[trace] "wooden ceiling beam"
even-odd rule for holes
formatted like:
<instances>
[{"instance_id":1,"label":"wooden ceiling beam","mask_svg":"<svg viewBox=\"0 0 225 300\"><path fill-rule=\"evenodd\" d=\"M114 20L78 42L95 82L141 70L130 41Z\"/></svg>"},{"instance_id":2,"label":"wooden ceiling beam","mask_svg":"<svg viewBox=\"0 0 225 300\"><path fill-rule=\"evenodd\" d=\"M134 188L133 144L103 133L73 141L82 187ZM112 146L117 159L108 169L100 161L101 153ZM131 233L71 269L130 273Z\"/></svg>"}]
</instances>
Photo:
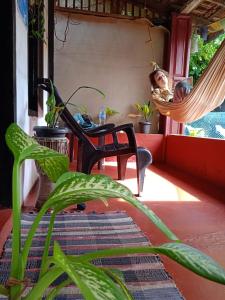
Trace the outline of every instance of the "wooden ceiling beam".
<instances>
[{"instance_id":1,"label":"wooden ceiling beam","mask_svg":"<svg viewBox=\"0 0 225 300\"><path fill-rule=\"evenodd\" d=\"M191 0L189 1L181 8L180 13L185 14L189 14L195 9L203 2L206 0Z\"/></svg>"},{"instance_id":2,"label":"wooden ceiling beam","mask_svg":"<svg viewBox=\"0 0 225 300\"><path fill-rule=\"evenodd\" d=\"M225 2L222 0L208 0L206 1L217 5L221 7L225 8Z\"/></svg>"},{"instance_id":3,"label":"wooden ceiling beam","mask_svg":"<svg viewBox=\"0 0 225 300\"><path fill-rule=\"evenodd\" d=\"M213 21L217 21L215 20L218 19L216 20L221 19L221 17L217 17L222 13L224 13L224 8L221 8L219 9L214 13L210 16L210 19L216 19Z\"/></svg>"},{"instance_id":4,"label":"wooden ceiling beam","mask_svg":"<svg viewBox=\"0 0 225 300\"><path fill-rule=\"evenodd\" d=\"M153 11L160 14L164 14L169 10L170 6L169 4L168 6L168 0L161 0L161 2L155 2L151 0L142 1L134 0L130 0L127 2L133 3L135 5L145 7L145 6L151 11Z\"/></svg>"},{"instance_id":5,"label":"wooden ceiling beam","mask_svg":"<svg viewBox=\"0 0 225 300\"><path fill-rule=\"evenodd\" d=\"M193 27L198 26L204 25L206 26L210 24L211 23L209 19L205 19L205 18L194 15L191 14Z\"/></svg>"}]
</instances>

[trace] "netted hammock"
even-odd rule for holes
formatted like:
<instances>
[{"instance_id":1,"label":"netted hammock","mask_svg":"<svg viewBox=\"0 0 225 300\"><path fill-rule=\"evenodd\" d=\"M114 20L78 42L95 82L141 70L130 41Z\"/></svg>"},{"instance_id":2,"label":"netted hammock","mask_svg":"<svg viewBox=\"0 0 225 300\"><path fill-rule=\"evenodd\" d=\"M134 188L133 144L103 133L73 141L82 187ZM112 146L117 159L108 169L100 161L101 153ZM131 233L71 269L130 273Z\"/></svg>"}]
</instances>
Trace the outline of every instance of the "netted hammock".
<instances>
[{"instance_id":1,"label":"netted hammock","mask_svg":"<svg viewBox=\"0 0 225 300\"><path fill-rule=\"evenodd\" d=\"M196 83L190 94L186 95L182 102L177 103L171 102L166 102L155 99L152 100L161 114L171 117L175 121L183 123L191 122L199 119L222 104L224 100L225 96L225 39L219 49L218 49L210 63L202 75Z\"/></svg>"}]
</instances>

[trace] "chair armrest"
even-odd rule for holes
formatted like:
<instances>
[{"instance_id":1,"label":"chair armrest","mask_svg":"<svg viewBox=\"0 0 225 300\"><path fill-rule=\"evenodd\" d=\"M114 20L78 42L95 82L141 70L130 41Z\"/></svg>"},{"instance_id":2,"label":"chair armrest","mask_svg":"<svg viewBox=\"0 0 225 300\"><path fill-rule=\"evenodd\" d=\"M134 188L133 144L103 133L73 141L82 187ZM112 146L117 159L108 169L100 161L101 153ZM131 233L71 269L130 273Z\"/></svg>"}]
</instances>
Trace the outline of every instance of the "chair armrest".
<instances>
[{"instance_id":1,"label":"chair armrest","mask_svg":"<svg viewBox=\"0 0 225 300\"><path fill-rule=\"evenodd\" d=\"M93 132L87 132L87 135L90 136L96 137L101 136L105 136L103 135L114 133L114 132L125 131L132 128L133 131L133 123L130 123L121 125L111 128L107 129L109 130L103 130L105 131L101 130L96 132L91 133Z\"/></svg>"},{"instance_id":2,"label":"chair armrest","mask_svg":"<svg viewBox=\"0 0 225 300\"><path fill-rule=\"evenodd\" d=\"M85 129L85 132L89 133L87 134L92 133L97 133L101 131L101 133L104 129L104 131L108 129L114 128L115 126L116 125L112 123L108 123L91 129Z\"/></svg>"},{"instance_id":3,"label":"chair armrest","mask_svg":"<svg viewBox=\"0 0 225 300\"><path fill-rule=\"evenodd\" d=\"M113 139L117 144L117 141L116 134L121 131L124 131L126 134L128 139L129 145L130 146L135 148L137 147L136 142L134 130L133 123L129 123L127 124L119 125L119 126L103 131L98 132L94 133L87 133L88 136L93 137L100 137L104 136L108 134L112 134L113 135Z\"/></svg>"}]
</instances>

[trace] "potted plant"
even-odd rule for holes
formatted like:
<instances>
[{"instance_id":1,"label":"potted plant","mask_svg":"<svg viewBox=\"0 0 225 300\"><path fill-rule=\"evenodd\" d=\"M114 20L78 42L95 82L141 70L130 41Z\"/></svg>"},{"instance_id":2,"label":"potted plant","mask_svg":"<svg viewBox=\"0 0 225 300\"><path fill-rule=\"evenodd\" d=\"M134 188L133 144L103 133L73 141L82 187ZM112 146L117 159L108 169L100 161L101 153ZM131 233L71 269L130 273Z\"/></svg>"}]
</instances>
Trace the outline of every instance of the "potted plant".
<instances>
[{"instance_id":1,"label":"potted plant","mask_svg":"<svg viewBox=\"0 0 225 300\"><path fill-rule=\"evenodd\" d=\"M65 127L60 127L58 123L58 119L61 111L62 111L63 107L58 107L56 104L56 99L55 99L53 83L50 80L51 86L51 92L50 92L46 102L47 106L47 112L45 116L45 120L47 125L36 126L32 127L35 133L34 137L39 144L47 147L59 152L63 154L68 154L69 145L68 144L68 140L65 135L69 132L69 129ZM37 210L41 208L45 202L48 196L52 192L54 185L52 182L36 163L37 171L39 175L39 192L37 197L36 206Z\"/></svg>"},{"instance_id":2,"label":"potted plant","mask_svg":"<svg viewBox=\"0 0 225 300\"><path fill-rule=\"evenodd\" d=\"M139 122L139 126L141 134L142 133L150 133L151 125L151 124L150 120L153 112L153 109L150 103L151 102L146 102L142 104L137 103L135 104L135 108L137 109L140 114L139 117L140 115L143 119L143 120Z\"/></svg>"},{"instance_id":3,"label":"potted plant","mask_svg":"<svg viewBox=\"0 0 225 300\"><path fill-rule=\"evenodd\" d=\"M43 295L48 292L47 299L53 299L63 287L71 283L78 287L85 300L104 299L112 299L131 300L132 298L123 281L114 269L98 267L92 263L93 259L128 254L159 253L167 256L190 270L203 277L221 284L225 284L225 270L211 258L198 250L181 242L171 230L148 208L134 197L130 190L107 176L101 175L88 175L80 173L68 172L68 157L40 145L15 124L11 124L6 133L6 142L14 157L12 184L13 219L12 246L12 254L9 278L6 285L0 285L0 293L11 300L25 300L42 299ZM106 200L110 198L122 198L143 212L165 235L171 241L162 245L106 249L75 256L65 255L58 243L54 241L53 255L49 256L52 234L56 214L67 207L85 201L90 201L98 198ZM26 240L22 243L21 228L21 174L20 170L22 163L27 159L34 159L38 162L45 173L56 183L56 187L36 216L28 232ZM52 211L47 234L45 240L38 280L25 292L27 282L26 273L29 252L37 229L42 218L50 208ZM57 278L61 276L64 272L68 274L68 279L64 279L56 287L49 291L46 290Z\"/></svg>"},{"instance_id":4,"label":"potted plant","mask_svg":"<svg viewBox=\"0 0 225 300\"><path fill-rule=\"evenodd\" d=\"M52 83L50 80L51 88L51 92L48 97L46 102L47 108L47 112L45 116L46 126L34 126L33 130L35 131L37 137L47 137L47 138L51 137L56 138L56 137L60 138L65 137L65 134L69 131L68 129L63 127L59 127L58 121L60 113L63 109L63 107L57 107L54 92L54 88Z\"/></svg>"},{"instance_id":5,"label":"potted plant","mask_svg":"<svg viewBox=\"0 0 225 300\"><path fill-rule=\"evenodd\" d=\"M57 106L55 96L53 82L50 80L47 81L49 82L51 87L51 91L49 92L49 96L46 102L47 106L47 112L45 116L45 120L47 124L47 126L34 126L33 130L36 132L36 136L41 137L64 137L66 133L70 132L69 131L68 128L62 127L59 126L59 122L60 114L67 105L70 105L76 108L77 111L83 114L86 114L87 109L85 106L81 106L74 104L70 102L71 98L81 89L89 89L93 90L97 92L104 98L105 98L105 94L100 90L96 88L89 86L82 86L78 87L64 103L62 106ZM41 84L42 83L42 79L41 78L40 83ZM43 81L45 80L47 79L43 79Z\"/></svg>"},{"instance_id":6,"label":"potted plant","mask_svg":"<svg viewBox=\"0 0 225 300\"><path fill-rule=\"evenodd\" d=\"M59 122L60 114L67 105L71 105L75 107L79 111L85 110L85 106L80 106L70 103L71 98L81 89L91 89L96 91L103 97L105 97L104 93L96 88L88 86L81 86L76 89L66 101L62 105L58 106L56 105L55 92L55 88L51 80L46 79L40 79L39 83L40 85L46 80L49 82L50 88L48 89L49 95L46 102L47 106L47 112L45 116L46 126L34 126L33 130L35 131L35 138L38 142L40 144L47 147L57 151L63 154L68 154L69 140L64 136L71 131L68 128L59 126ZM48 195L53 189L53 184L41 170L37 165L37 169L40 177L40 184L38 202L37 200L36 208L40 208L46 200ZM80 210L86 209L84 205L79 204L77 208Z\"/></svg>"}]
</instances>

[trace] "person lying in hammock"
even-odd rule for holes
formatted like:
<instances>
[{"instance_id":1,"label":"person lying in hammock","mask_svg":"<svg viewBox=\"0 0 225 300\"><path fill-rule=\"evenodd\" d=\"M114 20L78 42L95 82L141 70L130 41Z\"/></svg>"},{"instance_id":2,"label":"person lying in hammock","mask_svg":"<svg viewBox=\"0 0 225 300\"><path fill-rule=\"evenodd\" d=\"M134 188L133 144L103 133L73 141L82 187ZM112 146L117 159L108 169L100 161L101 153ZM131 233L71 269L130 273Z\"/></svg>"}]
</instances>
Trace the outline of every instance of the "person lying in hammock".
<instances>
[{"instance_id":1,"label":"person lying in hammock","mask_svg":"<svg viewBox=\"0 0 225 300\"><path fill-rule=\"evenodd\" d=\"M169 88L168 83L168 79L167 75L165 71L161 69L157 69L152 72L149 75L150 82L152 87L152 98L157 100L169 102L181 102L187 94L189 94L191 90L191 87L187 81L181 81L177 83L173 93Z\"/></svg>"}]
</instances>

